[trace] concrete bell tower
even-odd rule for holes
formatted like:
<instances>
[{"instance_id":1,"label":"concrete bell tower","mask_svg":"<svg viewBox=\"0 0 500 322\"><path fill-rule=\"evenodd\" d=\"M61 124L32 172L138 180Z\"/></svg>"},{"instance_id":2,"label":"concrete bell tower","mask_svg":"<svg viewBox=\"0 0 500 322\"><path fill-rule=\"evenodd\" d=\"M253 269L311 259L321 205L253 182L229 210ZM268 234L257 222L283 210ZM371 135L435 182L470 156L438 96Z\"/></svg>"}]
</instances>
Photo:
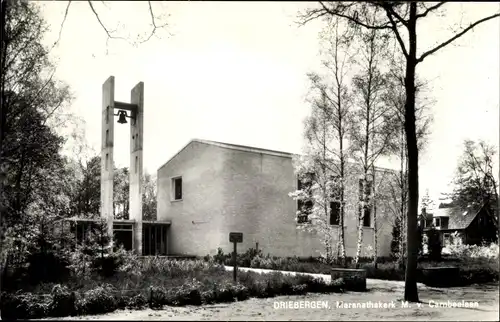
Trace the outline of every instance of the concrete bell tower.
<instances>
[{"instance_id":1,"label":"concrete bell tower","mask_svg":"<svg viewBox=\"0 0 500 322\"><path fill-rule=\"evenodd\" d=\"M115 101L114 96L114 91L115 85L114 76L110 76L104 83L102 89L102 138L101 161L101 217L106 219L108 226L108 231L112 236L114 219L113 208L113 179L114 175L113 162L114 132L114 116L119 116L118 123L123 124L128 123L126 119L129 118L130 128L130 156L129 179L129 208L130 220L134 221L133 236L134 240L133 243L135 251L141 255L142 251L142 186L143 164L143 138L144 86L143 82L138 83L131 91L131 103L126 103ZM118 110L117 114L113 113L115 109Z\"/></svg>"}]
</instances>

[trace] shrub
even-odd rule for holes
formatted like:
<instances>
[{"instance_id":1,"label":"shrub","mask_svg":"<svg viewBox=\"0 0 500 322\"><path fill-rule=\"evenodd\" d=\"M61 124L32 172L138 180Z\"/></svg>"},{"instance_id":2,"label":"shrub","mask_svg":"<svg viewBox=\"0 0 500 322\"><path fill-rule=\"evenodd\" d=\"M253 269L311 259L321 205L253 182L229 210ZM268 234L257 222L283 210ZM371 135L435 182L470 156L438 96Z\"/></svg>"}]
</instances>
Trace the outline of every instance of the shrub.
<instances>
[{"instance_id":1,"label":"shrub","mask_svg":"<svg viewBox=\"0 0 500 322\"><path fill-rule=\"evenodd\" d=\"M128 299L127 306L126 305L127 308L136 309L141 309L147 306L148 306L148 299L142 294L136 294Z\"/></svg>"},{"instance_id":2,"label":"shrub","mask_svg":"<svg viewBox=\"0 0 500 322\"><path fill-rule=\"evenodd\" d=\"M2 314L2 319L37 319L46 317L48 315L51 298L38 296L30 293L17 293L13 294L5 293L2 296L1 310Z\"/></svg>"},{"instance_id":3,"label":"shrub","mask_svg":"<svg viewBox=\"0 0 500 322\"><path fill-rule=\"evenodd\" d=\"M427 232L428 238L428 247L429 257L434 260L439 260L441 257L442 246L440 237L439 233L436 229L432 228Z\"/></svg>"},{"instance_id":4,"label":"shrub","mask_svg":"<svg viewBox=\"0 0 500 322\"><path fill-rule=\"evenodd\" d=\"M224 264L226 259L227 259L227 255L225 255L222 249L222 248L219 247L217 251L217 253L214 257L214 261L217 263L222 264Z\"/></svg>"},{"instance_id":5,"label":"shrub","mask_svg":"<svg viewBox=\"0 0 500 322\"><path fill-rule=\"evenodd\" d=\"M186 283L176 290L174 291L173 296L172 304L180 306L189 305L202 305L202 299L200 290L201 288L201 283L195 279L191 281Z\"/></svg>"},{"instance_id":6,"label":"shrub","mask_svg":"<svg viewBox=\"0 0 500 322\"><path fill-rule=\"evenodd\" d=\"M107 284L85 292L83 297L77 302L77 308L80 314L98 314L111 312L115 310L118 306L118 302L113 293L115 291L111 285Z\"/></svg>"},{"instance_id":7,"label":"shrub","mask_svg":"<svg viewBox=\"0 0 500 322\"><path fill-rule=\"evenodd\" d=\"M149 293L150 291L149 298L149 306L152 308L159 308L165 305L169 304L174 301L171 298L171 297L166 289L160 286L155 286L150 288Z\"/></svg>"},{"instance_id":8,"label":"shrub","mask_svg":"<svg viewBox=\"0 0 500 322\"><path fill-rule=\"evenodd\" d=\"M58 284L53 287L51 294L52 294L52 302L50 305L50 316L60 317L69 316L73 316L76 312L76 296L74 292L70 292L67 286L62 286Z\"/></svg>"},{"instance_id":9,"label":"shrub","mask_svg":"<svg viewBox=\"0 0 500 322\"><path fill-rule=\"evenodd\" d=\"M69 274L69 262L64 253L60 254L52 251L46 252L38 251L30 254L27 258L28 267L27 272L29 279L32 284L37 284L41 282L55 282L60 281Z\"/></svg>"}]
</instances>

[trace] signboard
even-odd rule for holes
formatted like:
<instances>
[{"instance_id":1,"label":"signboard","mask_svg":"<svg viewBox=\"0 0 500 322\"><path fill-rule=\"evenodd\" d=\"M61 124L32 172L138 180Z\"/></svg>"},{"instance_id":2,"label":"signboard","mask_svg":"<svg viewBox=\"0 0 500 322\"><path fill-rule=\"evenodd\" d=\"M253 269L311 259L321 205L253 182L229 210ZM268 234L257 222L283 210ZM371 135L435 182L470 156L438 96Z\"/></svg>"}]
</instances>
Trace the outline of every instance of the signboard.
<instances>
[{"instance_id":1,"label":"signboard","mask_svg":"<svg viewBox=\"0 0 500 322\"><path fill-rule=\"evenodd\" d=\"M233 232L229 233L229 241L233 243L242 243L243 239L243 233L239 232Z\"/></svg>"},{"instance_id":2,"label":"signboard","mask_svg":"<svg viewBox=\"0 0 500 322\"><path fill-rule=\"evenodd\" d=\"M233 279L236 284L237 282L237 243L242 243L243 239L243 233L239 232L230 232L229 235L229 241L233 243L234 247L233 256Z\"/></svg>"}]
</instances>

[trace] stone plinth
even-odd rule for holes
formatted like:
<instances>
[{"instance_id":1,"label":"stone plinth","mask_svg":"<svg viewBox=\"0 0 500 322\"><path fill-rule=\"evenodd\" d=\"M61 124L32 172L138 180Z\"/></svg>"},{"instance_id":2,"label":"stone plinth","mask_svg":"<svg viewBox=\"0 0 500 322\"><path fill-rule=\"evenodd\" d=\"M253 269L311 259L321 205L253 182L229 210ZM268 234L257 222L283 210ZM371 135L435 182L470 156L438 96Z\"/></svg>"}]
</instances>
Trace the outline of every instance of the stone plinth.
<instances>
[{"instance_id":1,"label":"stone plinth","mask_svg":"<svg viewBox=\"0 0 500 322\"><path fill-rule=\"evenodd\" d=\"M421 269L422 273L423 283L428 286L435 287L449 287L457 285L459 278L459 267L447 266L449 267L435 267L423 268Z\"/></svg>"},{"instance_id":2,"label":"stone plinth","mask_svg":"<svg viewBox=\"0 0 500 322\"><path fill-rule=\"evenodd\" d=\"M331 277L332 281L341 278L344 280L345 286L347 290L358 291L366 291L366 269L358 269L336 268L332 268L331 273Z\"/></svg>"}]
</instances>

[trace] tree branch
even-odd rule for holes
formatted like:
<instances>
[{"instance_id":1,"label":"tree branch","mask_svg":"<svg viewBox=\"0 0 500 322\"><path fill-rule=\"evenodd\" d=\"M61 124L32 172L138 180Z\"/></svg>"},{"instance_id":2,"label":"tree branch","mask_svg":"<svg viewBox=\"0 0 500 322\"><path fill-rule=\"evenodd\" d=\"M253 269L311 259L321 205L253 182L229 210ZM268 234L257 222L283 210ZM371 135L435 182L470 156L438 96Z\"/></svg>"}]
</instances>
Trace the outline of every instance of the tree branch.
<instances>
[{"instance_id":1,"label":"tree branch","mask_svg":"<svg viewBox=\"0 0 500 322\"><path fill-rule=\"evenodd\" d=\"M168 25L168 23L158 26L156 24L155 17L152 9L151 2L152 1L148 1L149 10L151 19L151 22L153 26L153 29L147 38L140 43L142 43L146 42L151 39L151 38L156 32L156 30L164 27Z\"/></svg>"},{"instance_id":2,"label":"tree branch","mask_svg":"<svg viewBox=\"0 0 500 322\"><path fill-rule=\"evenodd\" d=\"M333 10L328 8L323 2L324 1L319 1L324 11L329 14L332 15L347 19L348 20L358 25L368 29L373 29L377 30L386 29L392 29L392 25L391 27L388 22L380 25L371 25L363 22L357 18L357 15L350 16L345 14L339 10ZM340 3L336 4L340 6Z\"/></svg>"},{"instance_id":3,"label":"tree branch","mask_svg":"<svg viewBox=\"0 0 500 322\"><path fill-rule=\"evenodd\" d=\"M408 59L408 53L405 45L397 28L397 24L396 23L392 17L392 15L396 15L396 17L400 16L396 14L394 10L389 6L391 5L385 5L383 6L386 12L388 19L389 19L392 26L391 30L392 29L400 46L404 56ZM402 18L398 18L403 25L407 26L407 23Z\"/></svg>"},{"instance_id":4,"label":"tree branch","mask_svg":"<svg viewBox=\"0 0 500 322\"><path fill-rule=\"evenodd\" d=\"M64 15L62 23L61 23L59 32L57 40L54 43L52 47L53 48L58 44L61 38L63 28L68 15L69 9L72 1L70 0L67 5Z\"/></svg>"},{"instance_id":5,"label":"tree branch","mask_svg":"<svg viewBox=\"0 0 500 322\"><path fill-rule=\"evenodd\" d=\"M416 17L417 19L425 17L426 15L432 11L436 10L443 5L447 3L446 1L442 1L444 2L439 2L439 3L428 8L426 8L426 11L421 14L417 14Z\"/></svg>"},{"instance_id":6,"label":"tree branch","mask_svg":"<svg viewBox=\"0 0 500 322\"><path fill-rule=\"evenodd\" d=\"M435 53L439 50L451 43L455 40L459 38L472 29L478 25L482 23L497 17L500 17L500 13L496 13L496 14L489 16L479 20L474 23L473 23L463 30L446 41L442 43L434 48L424 53L418 58L416 64L420 63L428 56Z\"/></svg>"},{"instance_id":7,"label":"tree branch","mask_svg":"<svg viewBox=\"0 0 500 322\"><path fill-rule=\"evenodd\" d=\"M87 1L90 7L99 23L106 33L108 37L108 39L121 39L126 40L122 37L113 36L112 33L116 31L109 31L105 25L104 25L95 9L94 9L93 5L91 1Z\"/></svg>"}]
</instances>

